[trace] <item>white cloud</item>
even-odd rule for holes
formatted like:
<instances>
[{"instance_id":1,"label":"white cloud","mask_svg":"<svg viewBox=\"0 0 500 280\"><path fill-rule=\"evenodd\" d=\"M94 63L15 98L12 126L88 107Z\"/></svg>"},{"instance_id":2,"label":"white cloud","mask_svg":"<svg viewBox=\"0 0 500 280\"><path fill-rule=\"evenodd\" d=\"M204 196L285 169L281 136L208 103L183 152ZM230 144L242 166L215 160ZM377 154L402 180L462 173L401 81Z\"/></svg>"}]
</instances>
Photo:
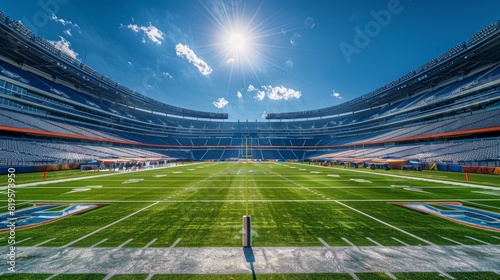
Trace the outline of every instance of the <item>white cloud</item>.
<instances>
[{"instance_id":1,"label":"white cloud","mask_svg":"<svg viewBox=\"0 0 500 280\"><path fill-rule=\"evenodd\" d=\"M72 36L71 29L69 29L62 32L66 34L69 36Z\"/></svg>"},{"instance_id":2,"label":"white cloud","mask_svg":"<svg viewBox=\"0 0 500 280\"><path fill-rule=\"evenodd\" d=\"M212 103L216 108L221 109L228 105L229 102L224 98L218 98L217 101L212 102Z\"/></svg>"},{"instance_id":3,"label":"white cloud","mask_svg":"<svg viewBox=\"0 0 500 280\"><path fill-rule=\"evenodd\" d=\"M132 66L133 66L132 62L129 61L128 64Z\"/></svg>"},{"instance_id":4,"label":"white cloud","mask_svg":"<svg viewBox=\"0 0 500 280\"><path fill-rule=\"evenodd\" d=\"M302 92L291 89L286 88L283 86L275 87L267 86L263 86L269 99L274 100L280 100L285 99L283 100L294 99L298 99L301 97L301 93Z\"/></svg>"},{"instance_id":5,"label":"white cloud","mask_svg":"<svg viewBox=\"0 0 500 280\"><path fill-rule=\"evenodd\" d=\"M266 95L269 100L281 100L298 99L302 96L301 92L293 89L289 89L284 87L285 86L280 86L274 87L270 85L265 86L261 86L261 89L257 89L250 84L248 91L256 91L256 95L253 98L259 101L265 100Z\"/></svg>"},{"instance_id":6,"label":"white cloud","mask_svg":"<svg viewBox=\"0 0 500 280\"><path fill-rule=\"evenodd\" d=\"M331 96L336 98L341 99L343 98L340 93L336 92L334 91L336 90L333 90Z\"/></svg>"},{"instance_id":7,"label":"white cloud","mask_svg":"<svg viewBox=\"0 0 500 280\"><path fill-rule=\"evenodd\" d=\"M264 99L266 95L265 91L258 90L256 96L255 94L254 99L258 100L259 101L265 100Z\"/></svg>"},{"instance_id":8,"label":"white cloud","mask_svg":"<svg viewBox=\"0 0 500 280\"><path fill-rule=\"evenodd\" d=\"M267 116L267 112L266 114L265 110L261 116L262 119L265 119Z\"/></svg>"},{"instance_id":9,"label":"white cloud","mask_svg":"<svg viewBox=\"0 0 500 280\"><path fill-rule=\"evenodd\" d=\"M225 63L227 64L234 63L235 59L236 58L230 58L226 60Z\"/></svg>"},{"instance_id":10,"label":"white cloud","mask_svg":"<svg viewBox=\"0 0 500 280\"><path fill-rule=\"evenodd\" d=\"M162 44L161 40L164 40L164 33L156 27L154 26L150 23L150 25L148 26L139 26L136 24L129 24L127 27L136 33L143 32L147 38L148 37L153 43L160 45ZM141 42L145 43L146 41L145 37L143 37Z\"/></svg>"},{"instance_id":11,"label":"white cloud","mask_svg":"<svg viewBox=\"0 0 500 280\"><path fill-rule=\"evenodd\" d=\"M162 74L170 79L173 79L173 77L170 73L166 72L162 72Z\"/></svg>"},{"instance_id":12,"label":"white cloud","mask_svg":"<svg viewBox=\"0 0 500 280\"><path fill-rule=\"evenodd\" d=\"M202 75L207 75L211 73L212 73L212 69L203 59L199 58L198 57L188 46L180 43L176 45L176 54L180 57L184 57L200 71Z\"/></svg>"},{"instance_id":13,"label":"white cloud","mask_svg":"<svg viewBox=\"0 0 500 280\"><path fill-rule=\"evenodd\" d=\"M63 37L59 36L61 40L57 41L49 41L53 46L59 50L60 50L65 53L71 57L75 59L77 59L78 53L77 53L71 49L71 43L68 41Z\"/></svg>"},{"instance_id":14,"label":"white cloud","mask_svg":"<svg viewBox=\"0 0 500 280\"><path fill-rule=\"evenodd\" d=\"M50 20L58 22L62 24L63 26L70 25L79 29L81 28L76 24L68 20L63 19L59 18L52 12L52 14L49 18Z\"/></svg>"},{"instance_id":15,"label":"white cloud","mask_svg":"<svg viewBox=\"0 0 500 280\"><path fill-rule=\"evenodd\" d=\"M239 91L238 90L237 95L238 99L242 99L243 97L241 92Z\"/></svg>"},{"instance_id":16,"label":"white cloud","mask_svg":"<svg viewBox=\"0 0 500 280\"><path fill-rule=\"evenodd\" d=\"M249 85L247 91L249 92L258 90L252 85Z\"/></svg>"}]
</instances>

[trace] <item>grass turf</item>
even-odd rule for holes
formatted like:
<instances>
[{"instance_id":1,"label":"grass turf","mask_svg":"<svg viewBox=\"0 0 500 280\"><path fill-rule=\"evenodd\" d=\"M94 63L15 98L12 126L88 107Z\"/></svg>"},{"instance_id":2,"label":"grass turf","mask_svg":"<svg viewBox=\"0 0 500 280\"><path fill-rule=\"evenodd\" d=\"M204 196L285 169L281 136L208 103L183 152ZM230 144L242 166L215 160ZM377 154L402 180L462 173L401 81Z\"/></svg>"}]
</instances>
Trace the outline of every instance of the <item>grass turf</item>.
<instances>
[{"instance_id":1,"label":"grass turf","mask_svg":"<svg viewBox=\"0 0 500 280\"><path fill-rule=\"evenodd\" d=\"M60 204L91 203L104 204L100 208L53 222L45 225L17 231L16 240L23 240L23 246L33 246L50 239L44 246L63 246L138 211L139 212L75 243L72 247L88 247L99 243L97 247L117 247L132 238L124 247L141 248L156 239L149 247L168 247L182 237L177 247L241 247L241 216L245 214L245 196L248 183L249 208L255 234L253 246L323 246L318 240L319 236L331 246L350 246L346 240L360 246L375 246L369 238L385 246L403 246L402 242L409 245L426 245L397 229L403 230L438 245L454 245L447 237L463 244L476 245L482 244L470 237L493 244L500 244L499 234L456 223L394 205L393 202L408 201L459 201L466 205L496 212L500 209L500 196L489 193L482 189L439 182L422 181L409 178L384 176L393 175L466 183L464 174L429 171L422 172L394 170L389 171L361 169L362 173L349 169L289 163L250 163L247 184L244 163L202 163L94 178L84 178L96 174L71 171L53 172L49 178L70 178L84 176L82 180L16 188L16 203L19 209L37 203L53 203ZM500 187L500 177L493 175L473 174L470 183ZM36 181L38 174L16 174L16 184ZM0 212L8 204L5 198L0 203ZM6 240L7 233L0 233L0 240ZM370 279L386 276L367 274ZM313 279L324 279L319 275L313 275ZM8 181L4 175L0 180ZM385 222L381 223L371 217Z\"/></svg>"}]
</instances>

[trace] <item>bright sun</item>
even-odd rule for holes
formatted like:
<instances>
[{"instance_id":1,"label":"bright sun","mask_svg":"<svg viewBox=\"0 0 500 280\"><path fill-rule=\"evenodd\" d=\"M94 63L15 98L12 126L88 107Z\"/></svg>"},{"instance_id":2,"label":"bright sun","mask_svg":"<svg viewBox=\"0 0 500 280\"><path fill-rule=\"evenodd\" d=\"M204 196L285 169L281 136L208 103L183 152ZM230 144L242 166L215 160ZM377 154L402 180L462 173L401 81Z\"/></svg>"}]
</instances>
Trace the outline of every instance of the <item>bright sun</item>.
<instances>
[{"instance_id":1,"label":"bright sun","mask_svg":"<svg viewBox=\"0 0 500 280\"><path fill-rule=\"evenodd\" d=\"M244 49L245 47L245 40L243 36L239 34L233 34L230 38L229 43L230 47L235 51L240 51Z\"/></svg>"}]
</instances>

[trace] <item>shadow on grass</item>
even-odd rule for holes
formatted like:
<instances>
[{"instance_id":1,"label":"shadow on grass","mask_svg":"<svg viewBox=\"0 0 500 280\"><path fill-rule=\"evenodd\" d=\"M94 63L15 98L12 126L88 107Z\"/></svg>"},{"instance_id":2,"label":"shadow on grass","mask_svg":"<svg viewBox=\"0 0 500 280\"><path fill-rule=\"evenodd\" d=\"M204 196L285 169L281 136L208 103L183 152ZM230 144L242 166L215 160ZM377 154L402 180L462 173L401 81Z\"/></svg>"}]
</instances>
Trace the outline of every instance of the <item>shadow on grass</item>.
<instances>
[{"instance_id":1,"label":"shadow on grass","mask_svg":"<svg viewBox=\"0 0 500 280\"><path fill-rule=\"evenodd\" d=\"M256 275L253 263L255 262L255 257L253 251L254 250L250 247L243 247L243 252L245 257L246 263L247 261L250 265L252 273L253 280L257 280Z\"/></svg>"}]
</instances>

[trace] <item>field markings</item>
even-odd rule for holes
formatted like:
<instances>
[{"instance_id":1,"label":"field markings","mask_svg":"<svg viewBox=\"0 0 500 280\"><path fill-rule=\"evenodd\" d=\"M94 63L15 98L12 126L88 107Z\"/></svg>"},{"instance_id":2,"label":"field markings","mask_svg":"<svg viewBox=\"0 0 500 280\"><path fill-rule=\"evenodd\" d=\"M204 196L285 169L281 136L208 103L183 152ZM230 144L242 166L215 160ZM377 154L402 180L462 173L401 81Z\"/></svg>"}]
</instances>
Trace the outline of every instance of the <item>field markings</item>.
<instances>
[{"instance_id":1,"label":"field markings","mask_svg":"<svg viewBox=\"0 0 500 280\"><path fill-rule=\"evenodd\" d=\"M451 181L440 180L425 178L414 177L398 175L393 174L375 173L366 171L347 169L334 168L332 169L354 172L362 173L366 174L384 176L393 177L397 178L414 180L421 181L429 182L446 184L465 187L469 187L485 189L492 190L500 190L500 188L492 186L481 185L468 183L464 183Z\"/></svg>"},{"instance_id":2,"label":"field markings","mask_svg":"<svg viewBox=\"0 0 500 280\"><path fill-rule=\"evenodd\" d=\"M342 237L341 239L355 249L359 251L360 250L358 246L357 246L346 238Z\"/></svg>"},{"instance_id":3,"label":"field markings","mask_svg":"<svg viewBox=\"0 0 500 280\"><path fill-rule=\"evenodd\" d=\"M36 200L31 202L38 203L111 203L152 203L152 202L169 203L236 203L246 202L242 199L226 200L187 200L163 200L159 201L155 200L55 200ZM258 199L254 200L250 199L249 202L260 202L276 203L283 202L281 203L298 202L335 202L333 201L342 202L401 202L401 199L347 199L331 200L327 198L329 200L323 199L285 199L281 200L277 199L259 200ZM461 199L456 198L452 199L412 199L411 202L433 202L458 201ZM472 199L476 201L500 201L497 199Z\"/></svg>"},{"instance_id":4,"label":"field markings","mask_svg":"<svg viewBox=\"0 0 500 280\"><path fill-rule=\"evenodd\" d=\"M405 246L408 246L409 248L410 245L394 237L392 237L390 238Z\"/></svg>"},{"instance_id":5,"label":"field markings","mask_svg":"<svg viewBox=\"0 0 500 280\"><path fill-rule=\"evenodd\" d=\"M376 245L379 246L383 247L383 245L374 240L369 237L366 237L366 239L370 241Z\"/></svg>"},{"instance_id":6,"label":"field markings","mask_svg":"<svg viewBox=\"0 0 500 280\"><path fill-rule=\"evenodd\" d=\"M436 245L431 242L426 240L411 233L397 227L381 220L372 216L352 207L341 202L337 200L332 200L335 202L345 207L365 216L385 225L396 230L401 232L418 240L428 244L429 245L434 246Z\"/></svg>"},{"instance_id":7,"label":"field markings","mask_svg":"<svg viewBox=\"0 0 500 280\"><path fill-rule=\"evenodd\" d=\"M182 239L183 238L179 238L169 247L169 251L173 249Z\"/></svg>"},{"instance_id":8,"label":"field markings","mask_svg":"<svg viewBox=\"0 0 500 280\"><path fill-rule=\"evenodd\" d=\"M143 249L147 249L149 247L155 242L157 241L157 238L155 238L152 240L147 244L143 247Z\"/></svg>"},{"instance_id":9,"label":"field markings","mask_svg":"<svg viewBox=\"0 0 500 280\"><path fill-rule=\"evenodd\" d=\"M36 186L43 185L59 183L63 183L73 181L85 180L111 176L122 175L126 174L130 175L130 173L115 172L117 173L102 174L90 176L87 176L72 178L59 179L55 180L41 181L29 183L18 184L17 183L16 188ZM178 166L170 165L168 166L160 167L152 169L145 169L141 170L133 171L133 173L140 172L154 171L167 168L181 167L183 166ZM4 190L7 189L7 186L0 186L0 190ZM194 164L203 164L201 163L191 163Z\"/></svg>"},{"instance_id":10,"label":"field markings","mask_svg":"<svg viewBox=\"0 0 500 280\"><path fill-rule=\"evenodd\" d=\"M63 246L62 247L62 248L66 248L84 239L112 226L122 221L139 213L159 203L159 201L156 201L156 202L141 209L118 220L100 228L69 243Z\"/></svg>"},{"instance_id":11,"label":"field markings","mask_svg":"<svg viewBox=\"0 0 500 280\"><path fill-rule=\"evenodd\" d=\"M442 238L458 245L464 245L464 244L449 238L441 236L441 238Z\"/></svg>"},{"instance_id":12,"label":"field markings","mask_svg":"<svg viewBox=\"0 0 500 280\"><path fill-rule=\"evenodd\" d=\"M385 274L389 277L394 280L397 280L398 278L396 276L389 272L385 272Z\"/></svg>"},{"instance_id":13,"label":"field markings","mask_svg":"<svg viewBox=\"0 0 500 280\"><path fill-rule=\"evenodd\" d=\"M468 236L465 236L465 237L476 241L482 243L486 245L492 245L489 243L476 238Z\"/></svg>"},{"instance_id":14,"label":"field markings","mask_svg":"<svg viewBox=\"0 0 500 280\"><path fill-rule=\"evenodd\" d=\"M338 270L341 270L341 263L337 254L336 250L335 250L325 241L322 238L318 237L317 239L325 246L332 255L333 259L333 262L336 266ZM344 269L346 268L344 267L343 267Z\"/></svg>"},{"instance_id":15,"label":"field markings","mask_svg":"<svg viewBox=\"0 0 500 280\"><path fill-rule=\"evenodd\" d=\"M128 240L123 243L116 248L118 249L123 248L123 247L132 241L133 241L133 238L132 238Z\"/></svg>"},{"instance_id":16,"label":"field markings","mask_svg":"<svg viewBox=\"0 0 500 280\"><path fill-rule=\"evenodd\" d=\"M492 236L493 238L498 239L500 240L500 237L494 236Z\"/></svg>"},{"instance_id":17,"label":"field markings","mask_svg":"<svg viewBox=\"0 0 500 280\"><path fill-rule=\"evenodd\" d=\"M12 245L17 245L18 244L29 240L33 238L31 237L18 241L14 241L16 242L13 244ZM7 245L0 247L1 248L9 248L11 245L8 244L9 245Z\"/></svg>"},{"instance_id":18,"label":"field markings","mask_svg":"<svg viewBox=\"0 0 500 280\"><path fill-rule=\"evenodd\" d=\"M89 247L92 248L97 247L99 245L107 241L109 239L107 238L104 239L95 244Z\"/></svg>"},{"instance_id":19,"label":"field markings","mask_svg":"<svg viewBox=\"0 0 500 280\"><path fill-rule=\"evenodd\" d=\"M500 207L499 207L488 205L478 203L467 200L461 200L461 202L472 204L483 207L496 209L500 210Z\"/></svg>"},{"instance_id":20,"label":"field markings","mask_svg":"<svg viewBox=\"0 0 500 280\"><path fill-rule=\"evenodd\" d=\"M34 247L38 247L47 243L56 239L57 238L53 238L49 239L33 246Z\"/></svg>"}]
</instances>

